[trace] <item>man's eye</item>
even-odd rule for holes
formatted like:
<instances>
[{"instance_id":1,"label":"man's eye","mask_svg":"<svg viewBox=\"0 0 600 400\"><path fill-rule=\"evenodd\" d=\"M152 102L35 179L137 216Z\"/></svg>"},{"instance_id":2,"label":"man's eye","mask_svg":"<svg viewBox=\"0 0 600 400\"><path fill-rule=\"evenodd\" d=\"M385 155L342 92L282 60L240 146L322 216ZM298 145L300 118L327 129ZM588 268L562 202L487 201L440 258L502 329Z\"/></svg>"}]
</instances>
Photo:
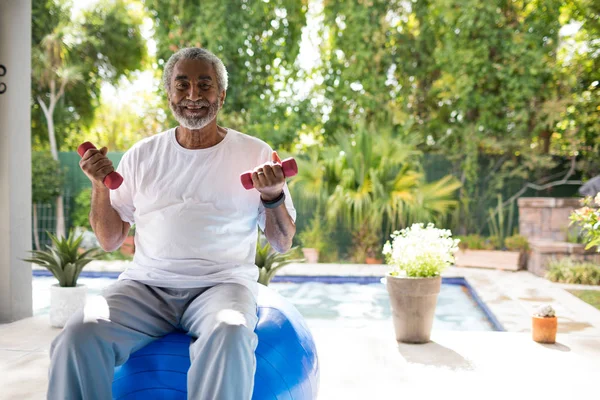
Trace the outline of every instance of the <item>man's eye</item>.
<instances>
[{"instance_id":1,"label":"man's eye","mask_svg":"<svg viewBox=\"0 0 600 400\"><path fill-rule=\"evenodd\" d=\"M203 84L202 86L201 84L201 88L204 90L207 90L211 88L211 85L207 84Z\"/></svg>"},{"instance_id":2,"label":"man's eye","mask_svg":"<svg viewBox=\"0 0 600 400\"><path fill-rule=\"evenodd\" d=\"M176 87L178 89L183 89L187 88L187 84L181 83L179 84L177 84Z\"/></svg>"}]
</instances>

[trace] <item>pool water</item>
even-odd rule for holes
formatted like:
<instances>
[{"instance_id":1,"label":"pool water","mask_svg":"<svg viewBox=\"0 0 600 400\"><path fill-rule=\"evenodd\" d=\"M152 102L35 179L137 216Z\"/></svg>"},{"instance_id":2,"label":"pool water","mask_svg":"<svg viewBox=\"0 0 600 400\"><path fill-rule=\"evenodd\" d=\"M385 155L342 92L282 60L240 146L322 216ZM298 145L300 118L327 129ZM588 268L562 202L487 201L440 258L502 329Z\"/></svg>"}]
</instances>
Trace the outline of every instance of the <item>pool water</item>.
<instances>
[{"instance_id":1,"label":"pool water","mask_svg":"<svg viewBox=\"0 0 600 400\"><path fill-rule=\"evenodd\" d=\"M367 284L349 283L337 283L333 284L309 281L300 283L271 283L269 287L273 288L292 303L306 319L309 325L344 327L366 327L378 322L391 323L391 312L388 295L385 286L380 283ZM481 331L491 331L495 330L486 315L474 300L465 286L458 284L449 284L443 283L438 299L433 328L438 330ZM56 283L55 277L37 276L33 278L33 307L34 315L49 313L50 295L50 286ZM78 282L88 286L88 296L98 295L103 288L116 280L108 278L92 278L80 277Z\"/></svg>"}]
</instances>

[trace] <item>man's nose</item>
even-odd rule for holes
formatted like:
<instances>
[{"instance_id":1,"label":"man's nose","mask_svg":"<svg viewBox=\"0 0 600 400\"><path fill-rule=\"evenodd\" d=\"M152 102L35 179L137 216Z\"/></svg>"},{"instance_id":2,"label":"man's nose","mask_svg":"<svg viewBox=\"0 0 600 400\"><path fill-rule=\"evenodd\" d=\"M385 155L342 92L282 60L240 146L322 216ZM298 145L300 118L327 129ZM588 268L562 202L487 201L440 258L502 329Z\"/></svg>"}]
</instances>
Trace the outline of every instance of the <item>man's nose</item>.
<instances>
[{"instance_id":1,"label":"man's nose","mask_svg":"<svg viewBox=\"0 0 600 400\"><path fill-rule=\"evenodd\" d=\"M199 88L193 85L190 85L190 89L189 89L187 98L192 101L196 101L200 99L201 97Z\"/></svg>"}]
</instances>

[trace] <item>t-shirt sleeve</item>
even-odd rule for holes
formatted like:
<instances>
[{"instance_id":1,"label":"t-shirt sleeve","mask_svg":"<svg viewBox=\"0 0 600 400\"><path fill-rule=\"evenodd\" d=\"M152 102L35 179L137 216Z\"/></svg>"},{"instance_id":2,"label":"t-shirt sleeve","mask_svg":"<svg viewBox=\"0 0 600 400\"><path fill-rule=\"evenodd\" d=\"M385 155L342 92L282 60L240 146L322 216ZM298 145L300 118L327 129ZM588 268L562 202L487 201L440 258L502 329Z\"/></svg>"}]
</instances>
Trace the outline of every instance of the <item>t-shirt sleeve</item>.
<instances>
[{"instance_id":1,"label":"t-shirt sleeve","mask_svg":"<svg viewBox=\"0 0 600 400\"><path fill-rule=\"evenodd\" d=\"M132 225L135 223L134 217L135 207L133 202L134 174L134 170L132 163L132 159L131 150L123 155L116 170L123 178L123 182L118 189L110 191L110 199L111 205L117 212L122 220Z\"/></svg>"}]
</instances>

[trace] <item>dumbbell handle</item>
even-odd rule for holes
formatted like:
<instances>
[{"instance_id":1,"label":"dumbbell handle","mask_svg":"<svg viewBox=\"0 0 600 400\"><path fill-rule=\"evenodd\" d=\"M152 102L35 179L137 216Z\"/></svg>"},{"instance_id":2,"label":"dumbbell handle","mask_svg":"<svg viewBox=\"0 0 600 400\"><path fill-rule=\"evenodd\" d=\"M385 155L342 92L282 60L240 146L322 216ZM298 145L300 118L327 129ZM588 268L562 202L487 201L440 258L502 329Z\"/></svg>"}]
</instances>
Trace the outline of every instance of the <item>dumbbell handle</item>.
<instances>
[{"instance_id":1,"label":"dumbbell handle","mask_svg":"<svg viewBox=\"0 0 600 400\"><path fill-rule=\"evenodd\" d=\"M123 181L123 177L117 172L113 171L103 178L103 182L106 187L112 190L117 189L121 185ZM97 149L91 142L84 142L78 147L77 151L82 158L86 151L90 149Z\"/></svg>"},{"instance_id":2,"label":"dumbbell handle","mask_svg":"<svg viewBox=\"0 0 600 400\"><path fill-rule=\"evenodd\" d=\"M281 162L284 175L286 178L294 176L298 173L298 169L296 161L292 158L287 158ZM240 175L241 182L244 188L247 190L253 189L254 185L252 179L252 175L253 171L248 171Z\"/></svg>"}]
</instances>

